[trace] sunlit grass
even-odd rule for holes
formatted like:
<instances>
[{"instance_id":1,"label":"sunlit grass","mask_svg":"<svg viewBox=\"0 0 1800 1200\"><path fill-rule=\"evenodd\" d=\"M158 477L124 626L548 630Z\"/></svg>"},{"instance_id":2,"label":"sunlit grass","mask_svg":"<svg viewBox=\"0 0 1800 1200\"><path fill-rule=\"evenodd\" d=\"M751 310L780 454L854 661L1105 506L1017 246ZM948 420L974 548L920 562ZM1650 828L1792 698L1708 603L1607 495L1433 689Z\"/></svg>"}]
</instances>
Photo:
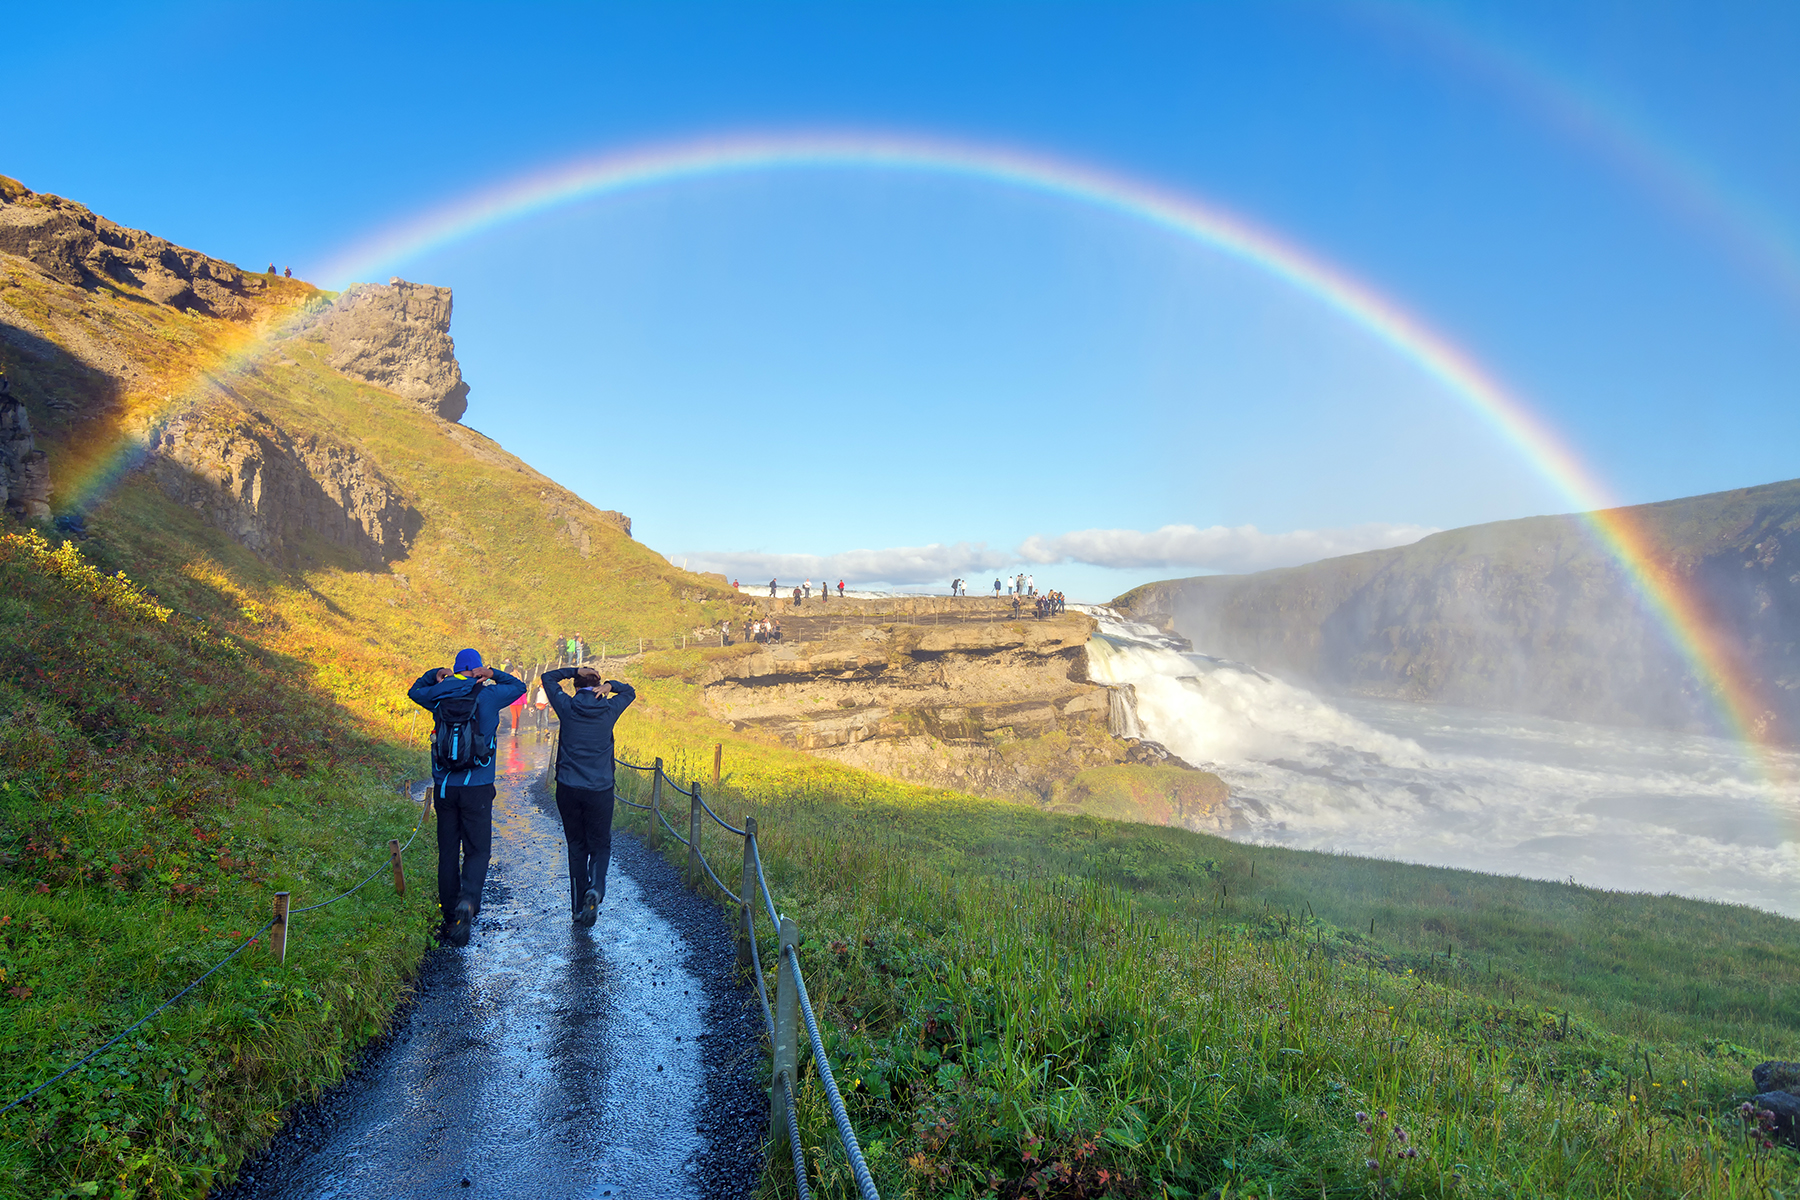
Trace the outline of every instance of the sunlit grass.
<instances>
[{"instance_id":1,"label":"sunlit grass","mask_svg":"<svg viewBox=\"0 0 1800 1200\"><path fill-rule=\"evenodd\" d=\"M1737 1008L1709 1016L1693 1010L1690 970L1723 977L1796 940L1791 922L1734 908L1240 845L1198 834L1053 814L894 783L741 741L726 742L726 778L714 789L703 731L656 721L631 728L627 757L662 753L678 779L697 778L729 819L754 815L777 904L799 922L813 998L834 1031L827 1042L885 1195L1306 1195L1755 1196L1799 1180L1790 1151L1764 1149L1734 1114L1756 1060L1795 1053L1795 1034L1747 1002L1767 984L1792 989L1791 966L1734 983ZM825 1195L855 1194L819 1089L804 1092L805 1134ZM735 838L709 831L709 856L727 881L736 883ZM1375 935L1336 923L1375 904ZM1585 952L1532 959L1529 947L1579 943ZM764 1182L768 1195L787 1194L784 1162ZM1626 967L1661 958L1624 985Z\"/></svg>"}]
</instances>

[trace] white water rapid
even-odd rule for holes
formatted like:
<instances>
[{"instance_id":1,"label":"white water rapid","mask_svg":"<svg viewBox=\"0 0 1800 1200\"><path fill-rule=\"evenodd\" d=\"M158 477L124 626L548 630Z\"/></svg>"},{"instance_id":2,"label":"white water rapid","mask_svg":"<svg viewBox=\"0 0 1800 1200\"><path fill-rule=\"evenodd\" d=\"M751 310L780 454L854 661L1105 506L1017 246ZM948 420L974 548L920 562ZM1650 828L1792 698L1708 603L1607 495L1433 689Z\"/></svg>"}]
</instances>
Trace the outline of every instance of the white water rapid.
<instances>
[{"instance_id":1,"label":"white water rapid","mask_svg":"<svg viewBox=\"0 0 1800 1200\"><path fill-rule=\"evenodd\" d=\"M1549 879L1569 879L1591 886L1725 900L1800 917L1800 793L1771 784L1736 743L1706 736L1606 727L1478 710L1344 697L1325 698L1244 665L1191 652L1153 627L1126 622L1106 609L1083 609L1101 621L1088 649L1095 681L1130 686L1141 734L1227 781L1242 824L1239 840ZM1788 753L1784 765L1800 769L1800 757Z\"/></svg>"}]
</instances>

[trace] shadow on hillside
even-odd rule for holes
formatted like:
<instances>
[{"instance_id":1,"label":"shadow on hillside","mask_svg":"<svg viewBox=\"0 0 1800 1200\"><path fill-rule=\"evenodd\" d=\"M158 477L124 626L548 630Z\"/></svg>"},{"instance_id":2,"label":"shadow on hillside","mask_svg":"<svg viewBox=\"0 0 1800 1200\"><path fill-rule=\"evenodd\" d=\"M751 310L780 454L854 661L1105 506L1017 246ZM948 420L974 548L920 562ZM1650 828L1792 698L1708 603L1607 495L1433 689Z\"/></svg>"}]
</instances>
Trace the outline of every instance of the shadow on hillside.
<instances>
[{"instance_id":1,"label":"shadow on hillside","mask_svg":"<svg viewBox=\"0 0 1800 1200\"><path fill-rule=\"evenodd\" d=\"M0 309L0 370L6 373L14 391L24 403L38 433L58 440L78 425L113 411L122 399L122 388L116 379L78 359L59 346L5 317Z\"/></svg>"}]
</instances>

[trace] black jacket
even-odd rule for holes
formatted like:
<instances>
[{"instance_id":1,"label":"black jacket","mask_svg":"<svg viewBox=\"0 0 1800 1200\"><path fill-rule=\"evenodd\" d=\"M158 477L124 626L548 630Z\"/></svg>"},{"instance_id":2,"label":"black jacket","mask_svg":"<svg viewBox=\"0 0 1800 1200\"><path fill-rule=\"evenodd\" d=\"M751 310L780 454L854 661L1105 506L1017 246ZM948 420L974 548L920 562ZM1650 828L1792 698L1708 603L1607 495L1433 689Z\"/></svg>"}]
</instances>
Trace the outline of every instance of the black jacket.
<instances>
[{"instance_id":1,"label":"black jacket","mask_svg":"<svg viewBox=\"0 0 1800 1200\"><path fill-rule=\"evenodd\" d=\"M559 685L562 680L575 678L576 668L562 668L543 673L541 682L547 697L560 722L556 781L571 787L592 790L604 790L614 787L614 723L635 698L635 691L629 684L614 680L607 681L614 693L605 699L590 691L578 691L571 698Z\"/></svg>"}]
</instances>

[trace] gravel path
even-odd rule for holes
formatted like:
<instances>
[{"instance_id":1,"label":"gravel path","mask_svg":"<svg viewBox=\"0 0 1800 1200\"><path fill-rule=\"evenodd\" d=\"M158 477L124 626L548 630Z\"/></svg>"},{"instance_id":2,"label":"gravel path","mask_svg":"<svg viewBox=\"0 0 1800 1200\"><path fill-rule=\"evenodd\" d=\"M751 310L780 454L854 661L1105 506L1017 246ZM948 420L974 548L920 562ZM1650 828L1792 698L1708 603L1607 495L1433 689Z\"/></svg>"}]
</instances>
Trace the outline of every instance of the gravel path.
<instances>
[{"instance_id":1,"label":"gravel path","mask_svg":"<svg viewBox=\"0 0 1800 1200\"><path fill-rule=\"evenodd\" d=\"M531 784L542 768L542 748L531 738L502 741L506 767L495 806L494 858L469 947L435 950L426 958L412 1003L356 1073L317 1102L295 1111L269 1148L222 1196L238 1200L282 1200L460 1195L502 1197L749 1197L762 1171L768 1100L758 1081L761 1023L754 992L737 983L729 923L717 905L683 888L678 872L628 834L616 833L606 900L593 930L573 928L567 912L566 858L554 804Z\"/></svg>"}]
</instances>

